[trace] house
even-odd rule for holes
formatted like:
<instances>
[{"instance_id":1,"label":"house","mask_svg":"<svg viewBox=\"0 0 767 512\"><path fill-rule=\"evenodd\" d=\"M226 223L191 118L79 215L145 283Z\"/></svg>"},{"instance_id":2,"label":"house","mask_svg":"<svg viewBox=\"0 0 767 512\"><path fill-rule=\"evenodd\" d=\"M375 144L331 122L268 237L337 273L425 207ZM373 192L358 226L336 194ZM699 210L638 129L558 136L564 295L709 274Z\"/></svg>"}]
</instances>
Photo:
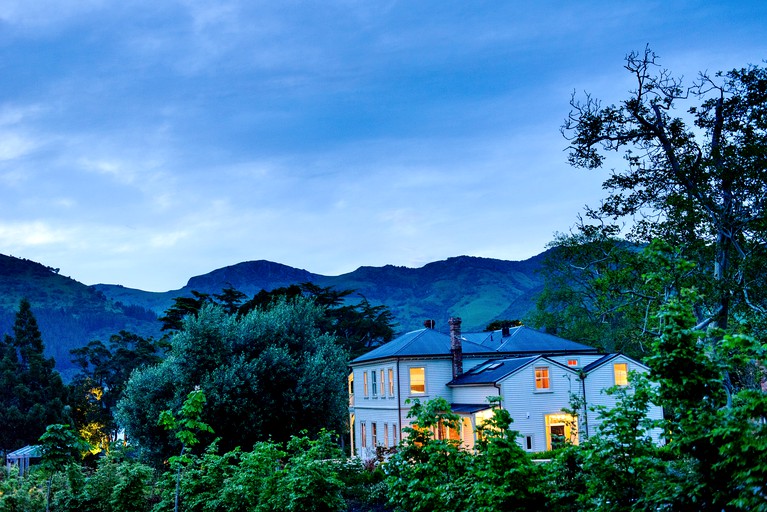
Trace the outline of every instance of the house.
<instances>
[{"instance_id":1,"label":"house","mask_svg":"<svg viewBox=\"0 0 767 512\"><path fill-rule=\"evenodd\" d=\"M461 333L461 318L450 318L449 335L435 330L433 321L424 322L425 328L407 333L353 360L349 377L351 444L354 454L364 458L372 457L377 446L393 447L401 440L403 427L408 425L409 399L429 400L440 396L450 403L452 411L460 416L462 429L444 433L471 450L476 440L475 428L493 414L487 397L501 396L501 405L510 412L514 421L512 428L520 432L519 442L526 451L535 452L547 450L565 441L578 443L594 432L600 422L599 415L588 408L598 405L613 407L616 399L601 392L614 385L627 386L629 372L648 372L648 367L622 354L600 354L596 349L523 326L483 333ZM573 395L580 398L587 406L577 419L564 413L563 409L569 409ZM651 418L662 418L662 410L657 406L649 412Z\"/></svg>"}]
</instances>

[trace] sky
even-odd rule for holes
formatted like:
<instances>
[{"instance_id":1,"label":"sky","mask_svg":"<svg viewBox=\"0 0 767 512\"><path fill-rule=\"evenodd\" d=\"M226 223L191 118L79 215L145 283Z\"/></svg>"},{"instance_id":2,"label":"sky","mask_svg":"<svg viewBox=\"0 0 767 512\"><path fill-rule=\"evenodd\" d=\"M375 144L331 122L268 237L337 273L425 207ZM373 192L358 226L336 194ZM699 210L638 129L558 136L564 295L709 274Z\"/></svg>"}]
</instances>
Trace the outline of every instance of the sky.
<instances>
[{"instance_id":1,"label":"sky","mask_svg":"<svg viewBox=\"0 0 767 512\"><path fill-rule=\"evenodd\" d=\"M179 289L190 277L244 261L266 259L325 275L339 275L363 266L397 265L415 267L461 254L520 261L542 252L557 232L568 232L585 205L598 205L605 173L570 168L560 127L568 113L571 94L588 92L608 104L623 100L633 85L623 66L626 54L650 46L665 67L689 83L700 73L762 64L767 57L767 1L425 1L85 0L1 0L0 17L0 253L42 262L85 284L110 283L152 291Z\"/></svg>"}]
</instances>

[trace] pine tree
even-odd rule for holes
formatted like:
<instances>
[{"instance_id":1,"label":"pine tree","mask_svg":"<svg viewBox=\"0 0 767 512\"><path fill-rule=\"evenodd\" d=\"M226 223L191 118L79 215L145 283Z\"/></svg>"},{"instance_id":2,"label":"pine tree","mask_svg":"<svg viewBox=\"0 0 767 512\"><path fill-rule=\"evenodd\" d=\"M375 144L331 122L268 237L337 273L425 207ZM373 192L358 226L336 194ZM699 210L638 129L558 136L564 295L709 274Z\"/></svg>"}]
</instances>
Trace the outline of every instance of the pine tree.
<instances>
[{"instance_id":1,"label":"pine tree","mask_svg":"<svg viewBox=\"0 0 767 512\"><path fill-rule=\"evenodd\" d=\"M54 369L55 361L51 358L46 358L44 354L44 343L28 299L21 299L13 328L13 336L6 336L0 346L0 410L5 411L0 416L0 451L11 451L35 442L45 430L47 425L63 422L65 411L65 388L58 372Z\"/></svg>"}]
</instances>

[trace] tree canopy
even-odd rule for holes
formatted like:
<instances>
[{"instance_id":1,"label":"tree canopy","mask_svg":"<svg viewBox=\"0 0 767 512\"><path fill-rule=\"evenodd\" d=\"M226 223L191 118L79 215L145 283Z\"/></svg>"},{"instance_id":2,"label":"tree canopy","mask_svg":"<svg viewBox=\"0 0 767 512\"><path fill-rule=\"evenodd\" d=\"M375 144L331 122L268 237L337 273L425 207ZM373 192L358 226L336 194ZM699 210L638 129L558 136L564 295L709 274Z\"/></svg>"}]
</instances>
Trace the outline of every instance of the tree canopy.
<instances>
[{"instance_id":1,"label":"tree canopy","mask_svg":"<svg viewBox=\"0 0 767 512\"><path fill-rule=\"evenodd\" d=\"M626 339L629 330L645 341L659 333L655 314L668 297L678 292L682 281L692 282L701 293L694 309L697 327L744 328L763 334L767 309L767 87L767 70L756 65L716 74L702 73L689 86L659 65L659 58L648 48L628 55L624 66L634 79L635 87L621 103L606 106L589 95L571 100L571 111L562 129L570 144L569 162L578 168L599 169L607 162L614 166L602 185L608 194L599 206L589 208L572 235L559 237L553 244L564 249L549 269L548 295L543 296L541 310L556 315L538 318L537 323L590 323L594 330L609 326L606 332L585 334L597 338ZM640 250L654 241L692 264L659 285L648 286L644 274L652 271L652 261L641 259ZM623 157L623 166L609 158L613 153ZM555 313L567 310L567 317Z\"/></svg>"},{"instance_id":2,"label":"tree canopy","mask_svg":"<svg viewBox=\"0 0 767 512\"><path fill-rule=\"evenodd\" d=\"M221 438L222 447L228 449L240 446L249 450L254 442L271 438L282 441L304 429L314 433L325 427L343 432L346 419L347 396L346 389L347 353L334 337L322 332L323 310L310 299L299 298L291 301L283 299L267 310L256 309L244 315L229 315L221 305L205 304L195 316L189 315L184 319L182 329L171 337L169 354L161 363L134 372L118 405L118 419L130 438L151 455L163 454L174 443L156 424L160 411L168 409L177 410L189 392L198 386L208 397L203 419Z\"/></svg>"},{"instance_id":3,"label":"tree canopy","mask_svg":"<svg viewBox=\"0 0 767 512\"><path fill-rule=\"evenodd\" d=\"M66 391L61 378L54 368L56 361L44 355L44 343L29 301L22 298L13 327L13 336L6 335L0 342L0 428L0 451L14 450L28 444L33 444L45 431L46 425L61 423L66 419L65 403Z\"/></svg>"}]
</instances>

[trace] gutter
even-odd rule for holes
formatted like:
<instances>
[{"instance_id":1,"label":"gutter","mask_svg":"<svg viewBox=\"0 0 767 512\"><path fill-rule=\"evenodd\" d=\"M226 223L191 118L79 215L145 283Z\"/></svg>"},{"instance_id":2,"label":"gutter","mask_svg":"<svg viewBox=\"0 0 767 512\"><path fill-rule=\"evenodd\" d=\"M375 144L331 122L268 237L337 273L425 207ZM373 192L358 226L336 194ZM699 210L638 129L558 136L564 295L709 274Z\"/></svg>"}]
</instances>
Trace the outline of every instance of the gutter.
<instances>
[{"instance_id":1,"label":"gutter","mask_svg":"<svg viewBox=\"0 0 767 512\"><path fill-rule=\"evenodd\" d=\"M587 440L589 437L588 408L586 397L586 391L585 380L587 376L586 372L581 371L579 377L580 375L582 385L583 407L583 413L585 428L585 436Z\"/></svg>"},{"instance_id":2,"label":"gutter","mask_svg":"<svg viewBox=\"0 0 767 512\"><path fill-rule=\"evenodd\" d=\"M398 427L399 431L397 437L399 441L398 442L402 441L401 433L403 428L402 421L402 413L401 406L402 408L401 391L402 389L400 377L400 359L398 356L396 359L397 387L397 392L398 418Z\"/></svg>"}]
</instances>

